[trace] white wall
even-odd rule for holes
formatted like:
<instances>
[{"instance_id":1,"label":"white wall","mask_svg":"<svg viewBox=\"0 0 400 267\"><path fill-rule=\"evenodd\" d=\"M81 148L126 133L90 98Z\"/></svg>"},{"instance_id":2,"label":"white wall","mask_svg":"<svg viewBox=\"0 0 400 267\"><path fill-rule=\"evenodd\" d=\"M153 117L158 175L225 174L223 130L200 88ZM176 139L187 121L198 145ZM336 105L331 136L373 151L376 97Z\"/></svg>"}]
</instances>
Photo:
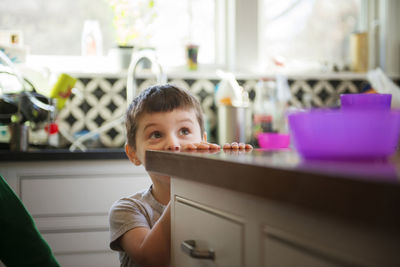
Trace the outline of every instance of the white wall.
<instances>
[{"instance_id":1,"label":"white wall","mask_svg":"<svg viewBox=\"0 0 400 267\"><path fill-rule=\"evenodd\" d=\"M386 43L384 44L385 54L386 57L383 67L389 75L400 75L400 16L399 18L400 11L400 1L394 0L387 0L381 2L386 2L386 16L383 18L386 19L386 36L384 36Z\"/></svg>"}]
</instances>

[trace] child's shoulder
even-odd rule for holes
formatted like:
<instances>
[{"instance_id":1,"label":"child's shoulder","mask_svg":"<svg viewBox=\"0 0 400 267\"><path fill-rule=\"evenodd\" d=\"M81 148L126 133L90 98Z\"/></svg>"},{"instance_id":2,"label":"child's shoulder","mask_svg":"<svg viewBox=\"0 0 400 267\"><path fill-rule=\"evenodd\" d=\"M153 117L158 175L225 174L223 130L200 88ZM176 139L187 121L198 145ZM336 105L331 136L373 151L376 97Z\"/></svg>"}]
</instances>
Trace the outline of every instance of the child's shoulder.
<instances>
[{"instance_id":1,"label":"child's shoulder","mask_svg":"<svg viewBox=\"0 0 400 267\"><path fill-rule=\"evenodd\" d=\"M155 199L152 194L152 187L143 190L138 192L133 195L126 197L124 197L118 200L112 205L108 214L112 217L116 215L126 214L162 214L163 210L165 209L165 205L163 205L156 200Z\"/></svg>"},{"instance_id":2,"label":"child's shoulder","mask_svg":"<svg viewBox=\"0 0 400 267\"><path fill-rule=\"evenodd\" d=\"M117 207L130 207L133 205L142 204L140 203L145 202L146 196L148 194L150 189L145 189L140 191L139 191L134 194L130 196L123 197L119 199L113 203L112 208Z\"/></svg>"}]
</instances>

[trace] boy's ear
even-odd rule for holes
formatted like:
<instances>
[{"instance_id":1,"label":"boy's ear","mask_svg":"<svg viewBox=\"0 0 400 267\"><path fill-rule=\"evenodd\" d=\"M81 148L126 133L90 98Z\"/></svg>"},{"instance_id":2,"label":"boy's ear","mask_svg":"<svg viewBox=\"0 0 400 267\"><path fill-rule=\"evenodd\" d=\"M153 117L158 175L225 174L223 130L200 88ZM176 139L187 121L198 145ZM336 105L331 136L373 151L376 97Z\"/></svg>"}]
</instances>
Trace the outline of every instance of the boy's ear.
<instances>
[{"instance_id":1,"label":"boy's ear","mask_svg":"<svg viewBox=\"0 0 400 267\"><path fill-rule=\"evenodd\" d=\"M141 162L136 155L136 153L134 149L127 144L125 146L125 150L126 154L131 162L137 166L141 165Z\"/></svg>"},{"instance_id":2,"label":"boy's ear","mask_svg":"<svg viewBox=\"0 0 400 267\"><path fill-rule=\"evenodd\" d=\"M203 142L207 142L207 133L205 130L203 133Z\"/></svg>"}]
</instances>

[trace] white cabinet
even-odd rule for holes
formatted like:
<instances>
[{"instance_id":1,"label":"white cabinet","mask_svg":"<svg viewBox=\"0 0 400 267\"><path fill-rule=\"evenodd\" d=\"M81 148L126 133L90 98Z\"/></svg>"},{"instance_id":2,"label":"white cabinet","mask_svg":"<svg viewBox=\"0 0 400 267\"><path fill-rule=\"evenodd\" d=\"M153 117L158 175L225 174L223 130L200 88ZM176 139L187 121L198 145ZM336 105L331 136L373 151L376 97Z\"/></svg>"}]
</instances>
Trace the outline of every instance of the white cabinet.
<instances>
[{"instance_id":1,"label":"white cabinet","mask_svg":"<svg viewBox=\"0 0 400 267\"><path fill-rule=\"evenodd\" d=\"M79 161L52 161L30 162L14 162L0 163L0 173L7 181L22 200L25 206L32 216L39 230L52 249L57 259L63 267L89 266L106 267L119 265L118 254L109 249L108 212L112 204L121 197L131 195L150 186L151 181L143 167L136 167L127 160L83 160Z\"/></svg>"},{"instance_id":2,"label":"white cabinet","mask_svg":"<svg viewBox=\"0 0 400 267\"><path fill-rule=\"evenodd\" d=\"M324 254L321 248L314 245L309 246L308 242L302 242L289 236L283 232L277 231L273 228L265 227L262 234L262 266L287 267L291 266L306 267L314 266L329 267L338 267L342 265L346 265L346 262L339 262L339 257L331 257L328 253Z\"/></svg>"},{"instance_id":3,"label":"white cabinet","mask_svg":"<svg viewBox=\"0 0 400 267\"><path fill-rule=\"evenodd\" d=\"M263 198L177 177L171 177L171 192L173 203L171 210L172 240L172 266L176 267L197 266L245 266L282 267L305 266L309 267L320 266L399 266L400 258L396 252L398 245L398 240L387 232L323 214L318 214L308 210ZM186 240L195 240L201 250L214 250L216 259L212 260L197 259L188 256L181 244Z\"/></svg>"}]
</instances>

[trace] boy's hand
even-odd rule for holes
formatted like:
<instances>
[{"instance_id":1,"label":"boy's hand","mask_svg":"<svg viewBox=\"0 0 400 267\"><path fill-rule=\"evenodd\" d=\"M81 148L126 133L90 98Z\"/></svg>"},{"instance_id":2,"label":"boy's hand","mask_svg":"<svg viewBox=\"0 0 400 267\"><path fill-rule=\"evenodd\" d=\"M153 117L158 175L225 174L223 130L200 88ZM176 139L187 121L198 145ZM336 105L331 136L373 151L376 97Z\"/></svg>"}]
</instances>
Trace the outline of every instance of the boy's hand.
<instances>
[{"instance_id":1,"label":"boy's hand","mask_svg":"<svg viewBox=\"0 0 400 267\"><path fill-rule=\"evenodd\" d=\"M228 149L237 150L251 150L253 147L249 144L247 144L234 142L230 144L228 143L226 143L223 147L224 150L230 150Z\"/></svg>"},{"instance_id":2,"label":"boy's hand","mask_svg":"<svg viewBox=\"0 0 400 267\"><path fill-rule=\"evenodd\" d=\"M193 143L187 144L182 147L182 150L220 150L221 147L219 145L211 143L205 142L202 142L198 143Z\"/></svg>"},{"instance_id":3,"label":"boy's hand","mask_svg":"<svg viewBox=\"0 0 400 267\"><path fill-rule=\"evenodd\" d=\"M219 145L211 143L205 142L202 142L198 143L191 143L183 146L182 149L183 150L220 150L221 148ZM251 150L254 148L249 144L247 144L234 142L230 144L228 143L223 146L224 151L225 150L244 150L249 151L247 150Z\"/></svg>"}]
</instances>

